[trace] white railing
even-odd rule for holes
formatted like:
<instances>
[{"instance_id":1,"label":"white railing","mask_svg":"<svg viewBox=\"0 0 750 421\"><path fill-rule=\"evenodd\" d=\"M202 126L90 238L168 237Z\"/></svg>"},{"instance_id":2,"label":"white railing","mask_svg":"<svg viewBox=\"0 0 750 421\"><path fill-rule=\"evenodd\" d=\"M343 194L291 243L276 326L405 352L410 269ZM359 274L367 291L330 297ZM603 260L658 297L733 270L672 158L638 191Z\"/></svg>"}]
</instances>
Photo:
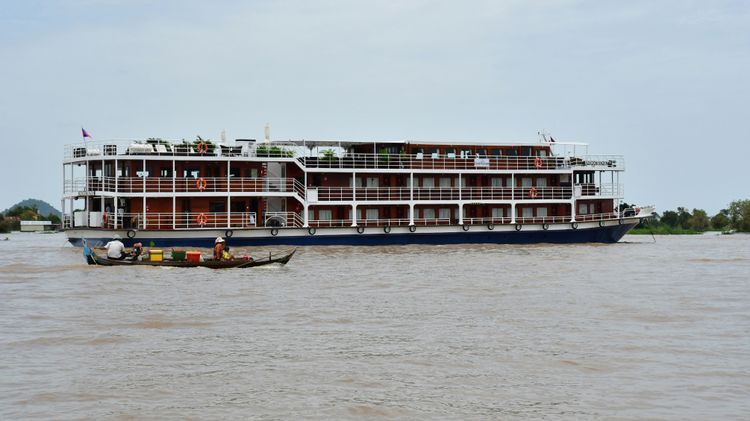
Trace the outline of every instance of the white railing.
<instances>
[{"instance_id":1,"label":"white railing","mask_svg":"<svg viewBox=\"0 0 750 421\"><path fill-rule=\"evenodd\" d=\"M346 227L352 225L352 219L310 219L307 224L311 227Z\"/></svg>"},{"instance_id":2,"label":"white railing","mask_svg":"<svg viewBox=\"0 0 750 421\"><path fill-rule=\"evenodd\" d=\"M207 177L203 178L183 177L178 177L174 179L170 177L110 177L90 177L87 184L85 178L78 178L65 183L65 193L73 193L81 191L97 191L117 193L167 193L178 192L201 193L205 192L220 193L228 192L259 193L278 193L289 192L304 197L305 191L304 184L293 178L281 178L259 177L252 178L234 177Z\"/></svg>"},{"instance_id":3,"label":"white railing","mask_svg":"<svg viewBox=\"0 0 750 421\"><path fill-rule=\"evenodd\" d=\"M482 217L480 218L464 218L463 221L464 225L473 225L488 224L499 225L506 224L510 224L512 220L510 217Z\"/></svg>"},{"instance_id":4,"label":"white railing","mask_svg":"<svg viewBox=\"0 0 750 421\"><path fill-rule=\"evenodd\" d=\"M188 229L251 228L257 226L256 216L255 212L202 212L156 212L138 213L131 212L125 213L118 213L115 220L114 212L104 214L101 228L116 229L166 230L179 229Z\"/></svg>"},{"instance_id":5,"label":"white railing","mask_svg":"<svg viewBox=\"0 0 750 421\"><path fill-rule=\"evenodd\" d=\"M304 221L301 215L295 212L266 212L264 216L264 226L269 227L301 227L304 225Z\"/></svg>"},{"instance_id":6,"label":"white railing","mask_svg":"<svg viewBox=\"0 0 750 421\"><path fill-rule=\"evenodd\" d=\"M455 157L438 154L425 155L415 154L411 155L401 154L364 154L354 153L341 156L319 157L297 157L298 161L304 166L309 168L354 169L418 169L441 170L549 170L568 169L572 167L593 167L624 170L624 158L620 155L586 155L578 157L564 157L554 156L546 157L524 156L485 156Z\"/></svg>"},{"instance_id":7,"label":"white railing","mask_svg":"<svg viewBox=\"0 0 750 421\"><path fill-rule=\"evenodd\" d=\"M214 143L208 144L204 149L193 142L187 143L176 141L164 141L158 142L150 141L126 140L124 141L95 141L66 145L64 149L64 159L92 157L103 158L116 155L129 155L141 158L149 156L179 156L202 157L231 156L248 156L247 151L243 152L242 146L232 146L218 145Z\"/></svg>"},{"instance_id":8,"label":"white railing","mask_svg":"<svg viewBox=\"0 0 750 421\"><path fill-rule=\"evenodd\" d=\"M404 226L409 224L409 218L382 218L380 219L369 219L357 220L357 225L360 226L370 227L371 226Z\"/></svg>"}]
</instances>

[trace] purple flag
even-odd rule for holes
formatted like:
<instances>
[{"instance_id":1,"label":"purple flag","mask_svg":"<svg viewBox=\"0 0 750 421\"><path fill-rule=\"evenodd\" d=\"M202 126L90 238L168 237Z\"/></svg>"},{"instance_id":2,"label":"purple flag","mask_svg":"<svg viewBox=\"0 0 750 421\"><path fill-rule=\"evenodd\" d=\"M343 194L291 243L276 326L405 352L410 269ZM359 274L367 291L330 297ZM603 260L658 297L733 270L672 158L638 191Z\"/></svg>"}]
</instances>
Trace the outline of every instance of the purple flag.
<instances>
[{"instance_id":1,"label":"purple flag","mask_svg":"<svg viewBox=\"0 0 750 421\"><path fill-rule=\"evenodd\" d=\"M88 137L88 138L92 138L88 132L83 128L81 129L82 131L82 135L84 139Z\"/></svg>"}]
</instances>

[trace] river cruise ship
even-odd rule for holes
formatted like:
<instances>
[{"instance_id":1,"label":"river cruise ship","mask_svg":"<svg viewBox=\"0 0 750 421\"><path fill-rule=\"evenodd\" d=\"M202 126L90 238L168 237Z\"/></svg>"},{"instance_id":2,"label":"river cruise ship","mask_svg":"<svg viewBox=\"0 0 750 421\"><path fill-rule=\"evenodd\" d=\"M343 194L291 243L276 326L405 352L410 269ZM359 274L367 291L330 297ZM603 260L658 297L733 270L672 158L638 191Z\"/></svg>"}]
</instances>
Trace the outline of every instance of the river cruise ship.
<instances>
[{"instance_id":1,"label":"river cruise ship","mask_svg":"<svg viewBox=\"0 0 750 421\"><path fill-rule=\"evenodd\" d=\"M128 246L135 242L158 246L212 246L216 236L226 237L235 246L276 245L367 245L488 243L547 243L616 242L641 219L651 215L652 207L620 209L624 194L620 176L626 168L622 155L589 155L586 143L556 142L544 135L537 141L524 143L491 143L411 141L331 141L317 140L279 141L238 139L228 145L206 141L167 141L160 139L87 142L65 146L63 164L63 225L71 244L80 245L83 237L96 244L119 234Z\"/></svg>"}]
</instances>

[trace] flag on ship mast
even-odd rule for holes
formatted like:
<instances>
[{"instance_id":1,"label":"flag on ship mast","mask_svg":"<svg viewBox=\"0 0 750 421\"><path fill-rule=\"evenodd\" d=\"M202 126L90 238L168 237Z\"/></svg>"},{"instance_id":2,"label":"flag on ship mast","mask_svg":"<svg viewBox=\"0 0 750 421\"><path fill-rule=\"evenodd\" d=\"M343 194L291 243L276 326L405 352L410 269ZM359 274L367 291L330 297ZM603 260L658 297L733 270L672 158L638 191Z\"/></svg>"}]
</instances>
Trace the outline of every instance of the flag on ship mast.
<instances>
[{"instance_id":1,"label":"flag on ship mast","mask_svg":"<svg viewBox=\"0 0 750 421\"><path fill-rule=\"evenodd\" d=\"M91 135L82 127L81 129L82 131L82 135L85 142L86 138L93 139Z\"/></svg>"}]
</instances>

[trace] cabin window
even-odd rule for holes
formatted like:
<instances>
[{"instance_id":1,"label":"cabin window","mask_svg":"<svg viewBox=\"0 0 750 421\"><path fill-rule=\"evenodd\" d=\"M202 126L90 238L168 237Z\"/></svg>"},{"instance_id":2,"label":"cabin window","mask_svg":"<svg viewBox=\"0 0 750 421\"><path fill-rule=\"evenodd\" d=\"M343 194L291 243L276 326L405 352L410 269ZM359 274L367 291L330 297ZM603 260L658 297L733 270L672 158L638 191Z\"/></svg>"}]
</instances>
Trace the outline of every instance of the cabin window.
<instances>
[{"instance_id":1,"label":"cabin window","mask_svg":"<svg viewBox=\"0 0 750 421\"><path fill-rule=\"evenodd\" d=\"M538 155L541 157L547 157L547 150L543 149L542 149L538 151Z\"/></svg>"},{"instance_id":2,"label":"cabin window","mask_svg":"<svg viewBox=\"0 0 750 421\"><path fill-rule=\"evenodd\" d=\"M495 207L497 208L492 208L492 217L495 218L501 218L505 216L505 208L501 208Z\"/></svg>"},{"instance_id":3,"label":"cabin window","mask_svg":"<svg viewBox=\"0 0 750 421\"><path fill-rule=\"evenodd\" d=\"M456 156L456 150L453 148L446 148L446 154L447 158L455 158Z\"/></svg>"},{"instance_id":4,"label":"cabin window","mask_svg":"<svg viewBox=\"0 0 750 421\"><path fill-rule=\"evenodd\" d=\"M514 149L513 148L505 150L505 154L509 156L517 156L517 151Z\"/></svg>"},{"instance_id":5,"label":"cabin window","mask_svg":"<svg viewBox=\"0 0 750 421\"><path fill-rule=\"evenodd\" d=\"M590 205L589 203L589 212L590 214L594 214L597 213L596 206L596 204L595 203L591 203Z\"/></svg>"},{"instance_id":6,"label":"cabin window","mask_svg":"<svg viewBox=\"0 0 750 421\"><path fill-rule=\"evenodd\" d=\"M523 187L532 187L532 178L530 177L522 177L521 182L522 182L521 185Z\"/></svg>"},{"instance_id":7,"label":"cabin window","mask_svg":"<svg viewBox=\"0 0 750 421\"><path fill-rule=\"evenodd\" d=\"M424 220L425 219L435 219L435 213L434 209L430 208L427 208L422 210Z\"/></svg>"},{"instance_id":8,"label":"cabin window","mask_svg":"<svg viewBox=\"0 0 750 421\"><path fill-rule=\"evenodd\" d=\"M171 177L172 173L171 169L160 169L159 176L160 177L164 178Z\"/></svg>"},{"instance_id":9,"label":"cabin window","mask_svg":"<svg viewBox=\"0 0 750 421\"><path fill-rule=\"evenodd\" d=\"M379 210L376 208L368 208L370 209L366 209L366 220L375 220L379 219Z\"/></svg>"},{"instance_id":10,"label":"cabin window","mask_svg":"<svg viewBox=\"0 0 750 421\"><path fill-rule=\"evenodd\" d=\"M502 187L503 185L503 179L500 177L492 177L491 182L492 187Z\"/></svg>"},{"instance_id":11,"label":"cabin window","mask_svg":"<svg viewBox=\"0 0 750 421\"><path fill-rule=\"evenodd\" d=\"M226 212L226 201L211 201L213 202L209 202L209 212L214 213Z\"/></svg>"},{"instance_id":12,"label":"cabin window","mask_svg":"<svg viewBox=\"0 0 750 421\"><path fill-rule=\"evenodd\" d=\"M542 208L538 208L536 209L537 217L547 217L548 215L548 211L546 207Z\"/></svg>"},{"instance_id":13,"label":"cabin window","mask_svg":"<svg viewBox=\"0 0 750 421\"><path fill-rule=\"evenodd\" d=\"M502 156L503 154L503 150L501 149L494 149L491 151L493 156Z\"/></svg>"},{"instance_id":14,"label":"cabin window","mask_svg":"<svg viewBox=\"0 0 750 421\"><path fill-rule=\"evenodd\" d=\"M238 177L241 175L241 171L239 167L230 167L230 172L229 176L232 177Z\"/></svg>"},{"instance_id":15,"label":"cabin window","mask_svg":"<svg viewBox=\"0 0 750 421\"><path fill-rule=\"evenodd\" d=\"M539 187L546 187L547 185L547 181L546 177L538 177L536 180L536 186Z\"/></svg>"},{"instance_id":16,"label":"cabin window","mask_svg":"<svg viewBox=\"0 0 750 421\"><path fill-rule=\"evenodd\" d=\"M451 209L449 208L440 208L439 211L439 218L444 219L450 219L451 217Z\"/></svg>"},{"instance_id":17,"label":"cabin window","mask_svg":"<svg viewBox=\"0 0 750 421\"><path fill-rule=\"evenodd\" d=\"M460 178L461 182L461 187L466 187L467 185L467 179L466 177L462 177Z\"/></svg>"},{"instance_id":18,"label":"cabin window","mask_svg":"<svg viewBox=\"0 0 750 421\"><path fill-rule=\"evenodd\" d=\"M332 211L328 209L320 209L322 210L318 210L318 216L319 220L325 220L327 221L332 219Z\"/></svg>"},{"instance_id":19,"label":"cabin window","mask_svg":"<svg viewBox=\"0 0 750 421\"><path fill-rule=\"evenodd\" d=\"M366 181L367 183L367 187L378 187L379 185L379 181L378 177L367 177Z\"/></svg>"},{"instance_id":20,"label":"cabin window","mask_svg":"<svg viewBox=\"0 0 750 421\"><path fill-rule=\"evenodd\" d=\"M250 177L255 178L259 177L258 176L258 169L255 168L251 168L250 171Z\"/></svg>"},{"instance_id":21,"label":"cabin window","mask_svg":"<svg viewBox=\"0 0 750 421\"><path fill-rule=\"evenodd\" d=\"M524 156L532 156L532 148L530 147L521 147L521 155Z\"/></svg>"},{"instance_id":22,"label":"cabin window","mask_svg":"<svg viewBox=\"0 0 750 421\"><path fill-rule=\"evenodd\" d=\"M560 177L560 183L569 183L570 181L569 174L561 174Z\"/></svg>"},{"instance_id":23,"label":"cabin window","mask_svg":"<svg viewBox=\"0 0 750 421\"><path fill-rule=\"evenodd\" d=\"M433 188L434 186L434 178L432 177L424 177L422 180L422 187L429 188Z\"/></svg>"},{"instance_id":24,"label":"cabin window","mask_svg":"<svg viewBox=\"0 0 750 421\"><path fill-rule=\"evenodd\" d=\"M529 207L526 207L522 208L522 217L527 218L529 218L533 217L533 208Z\"/></svg>"},{"instance_id":25,"label":"cabin window","mask_svg":"<svg viewBox=\"0 0 750 421\"><path fill-rule=\"evenodd\" d=\"M588 208L587 204L583 203L580 203L578 206L578 214L579 214L583 215L588 213Z\"/></svg>"},{"instance_id":26,"label":"cabin window","mask_svg":"<svg viewBox=\"0 0 750 421\"><path fill-rule=\"evenodd\" d=\"M450 188L451 186L451 178L449 177L441 177L440 180L440 187L445 188Z\"/></svg>"},{"instance_id":27,"label":"cabin window","mask_svg":"<svg viewBox=\"0 0 750 421\"><path fill-rule=\"evenodd\" d=\"M486 157L487 155L487 150L485 149L478 149L476 152L477 157Z\"/></svg>"}]
</instances>

